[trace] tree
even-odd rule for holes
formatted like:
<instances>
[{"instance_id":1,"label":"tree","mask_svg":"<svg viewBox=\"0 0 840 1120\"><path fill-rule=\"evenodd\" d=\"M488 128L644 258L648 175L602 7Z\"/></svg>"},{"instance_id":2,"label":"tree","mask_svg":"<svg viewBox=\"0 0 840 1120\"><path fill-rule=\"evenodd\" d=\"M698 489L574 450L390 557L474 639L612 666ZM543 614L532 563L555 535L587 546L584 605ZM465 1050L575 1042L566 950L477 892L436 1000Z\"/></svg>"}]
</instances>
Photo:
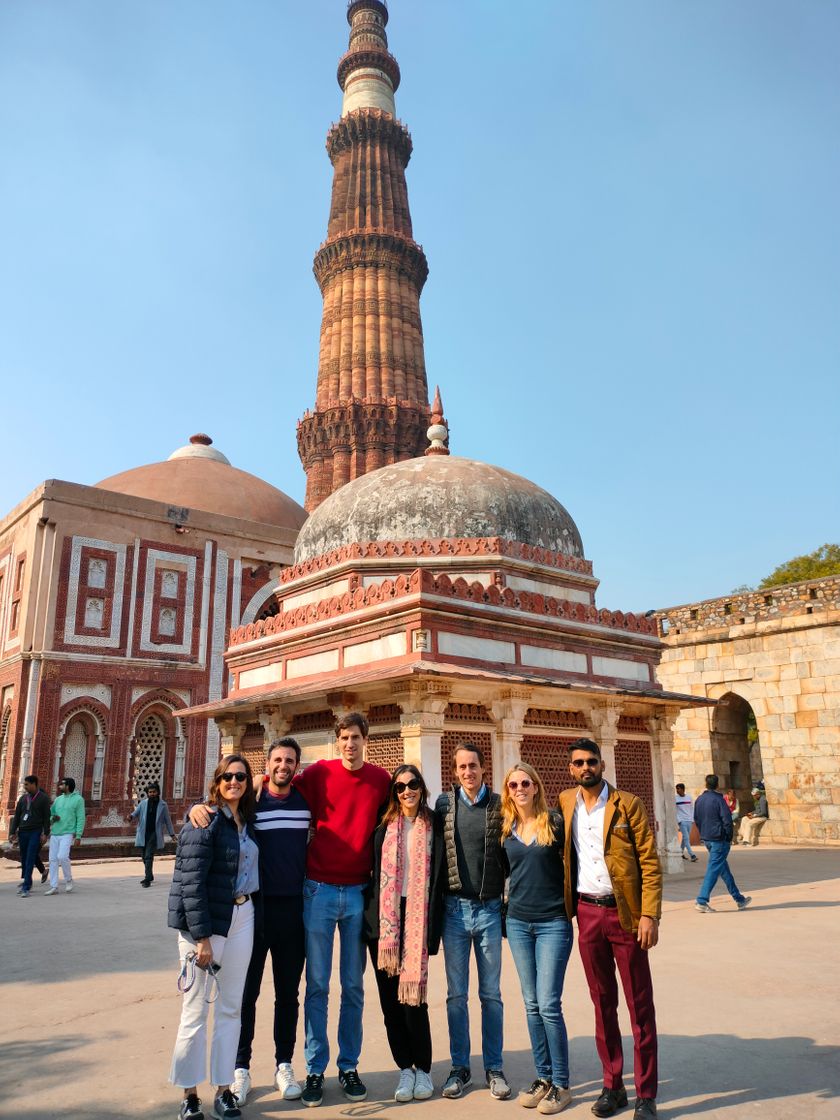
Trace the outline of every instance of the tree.
<instances>
[{"instance_id":1,"label":"tree","mask_svg":"<svg viewBox=\"0 0 840 1120\"><path fill-rule=\"evenodd\" d=\"M812 553L795 557L780 565L758 585L760 589L806 580L816 579L827 576L840 574L840 544L825 544Z\"/></svg>"}]
</instances>

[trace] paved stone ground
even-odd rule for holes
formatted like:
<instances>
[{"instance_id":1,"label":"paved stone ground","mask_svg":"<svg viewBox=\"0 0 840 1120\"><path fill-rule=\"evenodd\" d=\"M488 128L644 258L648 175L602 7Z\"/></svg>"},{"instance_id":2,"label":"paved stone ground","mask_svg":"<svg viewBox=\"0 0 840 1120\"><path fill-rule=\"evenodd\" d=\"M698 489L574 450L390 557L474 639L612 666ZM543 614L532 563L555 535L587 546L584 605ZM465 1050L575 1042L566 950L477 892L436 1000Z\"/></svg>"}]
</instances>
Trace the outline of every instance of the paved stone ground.
<instances>
[{"instance_id":1,"label":"paved stone ground","mask_svg":"<svg viewBox=\"0 0 840 1120\"><path fill-rule=\"evenodd\" d=\"M659 1117L741 1118L819 1120L840 1117L840 1002L838 998L838 917L840 905L840 854L835 850L797 850L766 846L733 851L731 861L738 885L755 900L751 908L739 914L728 896L714 895L719 913L700 916L692 905L706 859L666 881L664 916L653 964L660 1043ZM75 893L46 898L38 890L27 900L16 899L17 867L0 860L0 915L3 997L0 1019L1 1113L17 1120L103 1120L122 1117L175 1118L178 1094L166 1081L179 1012L174 934L165 928L166 896L173 863L160 860L158 880L150 890L140 890L140 861L77 865ZM344 1102L331 1070L319 1119L370 1117L380 1113L436 1120L520 1115L516 1102L493 1102L483 1088L474 1087L463 1100L394 1104L395 1079L372 979L369 974L361 1071L370 1093L363 1106ZM570 1037L573 1102L565 1116L585 1120L602 1081L592 1038L593 1016L576 948L568 968L564 1005ZM299 1104L280 1101L270 1087L273 1069L269 1027L271 974L258 1016L253 1092L244 1114L251 1120L301 1112ZM514 964L505 948L503 983L506 1010L505 1067L512 1084L522 1086L534 1076ZM442 958L432 960L430 1001L435 1047L433 1078L439 1087L449 1071ZM474 1056L478 1041L478 1004L472 1006ZM481 1073L480 1052L473 1060L473 1076ZM629 1038L624 1049L633 1063Z\"/></svg>"}]
</instances>

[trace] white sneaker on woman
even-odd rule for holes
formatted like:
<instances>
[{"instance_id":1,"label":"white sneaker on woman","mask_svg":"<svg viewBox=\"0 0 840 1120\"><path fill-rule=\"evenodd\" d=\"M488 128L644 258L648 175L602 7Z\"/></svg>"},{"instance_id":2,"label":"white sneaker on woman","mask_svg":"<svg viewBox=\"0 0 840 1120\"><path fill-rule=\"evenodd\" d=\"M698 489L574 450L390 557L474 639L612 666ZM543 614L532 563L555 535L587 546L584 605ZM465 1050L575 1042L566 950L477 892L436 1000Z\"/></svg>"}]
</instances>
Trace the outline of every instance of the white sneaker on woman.
<instances>
[{"instance_id":1,"label":"white sneaker on woman","mask_svg":"<svg viewBox=\"0 0 840 1120\"><path fill-rule=\"evenodd\" d=\"M403 1103L413 1100L414 1095L416 1078L413 1068L405 1068L400 1071L400 1078L394 1096L395 1101Z\"/></svg>"},{"instance_id":2,"label":"white sneaker on woman","mask_svg":"<svg viewBox=\"0 0 840 1120\"><path fill-rule=\"evenodd\" d=\"M301 1096L302 1090L301 1086L295 1077L291 1063L279 1063L275 1075L275 1085L280 1094L281 1099L290 1100L298 1100Z\"/></svg>"},{"instance_id":3,"label":"white sneaker on woman","mask_svg":"<svg viewBox=\"0 0 840 1120\"><path fill-rule=\"evenodd\" d=\"M414 1097L415 1100L425 1100L431 1098L434 1092L434 1086L429 1073L418 1069L415 1076Z\"/></svg>"}]
</instances>

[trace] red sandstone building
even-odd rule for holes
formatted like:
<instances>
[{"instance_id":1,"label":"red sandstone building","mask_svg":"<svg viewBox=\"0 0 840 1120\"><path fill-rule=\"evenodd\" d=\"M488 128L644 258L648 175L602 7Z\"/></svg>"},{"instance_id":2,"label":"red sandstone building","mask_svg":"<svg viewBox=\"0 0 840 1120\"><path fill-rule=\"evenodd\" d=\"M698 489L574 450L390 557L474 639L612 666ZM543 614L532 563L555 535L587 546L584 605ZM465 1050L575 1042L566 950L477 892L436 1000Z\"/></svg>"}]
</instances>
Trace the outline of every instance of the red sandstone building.
<instances>
[{"instance_id":1,"label":"red sandstone building","mask_svg":"<svg viewBox=\"0 0 840 1120\"><path fill-rule=\"evenodd\" d=\"M50 793L61 775L73 776L88 805L86 843L96 844L133 834L127 817L148 780L157 779L176 811L196 797L218 757L219 741L216 726L183 718L184 708L222 696L227 685L223 656L229 626L276 611L273 590L306 514L299 505L269 484L231 466L206 436L196 436L167 460L124 472L92 487L54 480L44 482L0 523L0 834L5 835L24 775L34 771Z\"/></svg>"}]
</instances>

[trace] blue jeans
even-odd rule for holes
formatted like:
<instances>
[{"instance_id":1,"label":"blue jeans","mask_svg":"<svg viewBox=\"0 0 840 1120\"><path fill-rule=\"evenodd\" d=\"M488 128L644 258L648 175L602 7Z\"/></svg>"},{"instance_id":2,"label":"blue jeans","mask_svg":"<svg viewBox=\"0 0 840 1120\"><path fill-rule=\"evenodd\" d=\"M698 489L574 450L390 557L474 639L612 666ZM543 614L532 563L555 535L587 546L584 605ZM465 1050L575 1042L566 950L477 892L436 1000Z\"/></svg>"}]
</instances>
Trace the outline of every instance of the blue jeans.
<instances>
[{"instance_id":1,"label":"blue jeans","mask_svg":"<svg viewBox=\"0 0 840 1120\"><path fill-rule=\"evenodd\" d=\"M744 901L744 897L741 893L735 882L727 862L727 858L731 845L730 841L719 841L704 841L705 846L709 852L709 859L704 879L697 897L697 903L708 904L713 889L719 877L721 878L733 899L738 903Z\"/></svg>"},{"instance_id":2,"label":"blue jeans","mask_svg":"<svg viewBox=\"0 0 840 1120\"><path fill-rule=\"evenodd\" d=\"M18 838L21 862L21 874L24 889L30 892L32 885L33 869L40 849L42 833L40 829L18 830Z\"/></svg>"},{"instance_id":3,"label":"blue jeans","mask_svg":"<svg viewBox=\"0 0 840 1120\"><path fill-rule=\"evenodd\" d=\"M497 899L483 902L453 896L446 897L443 928L443 941L447 988L447 1013L452 1067L470 1068L470 1047L468 997L470 949L474 947L478 976L478 991L481 1008L483 1062L485 1070L498 1070L502 1068L503 1033L503 1007L500 988L501 964L501 901Z\"/></svg>"},{"instance_id":4,"label":"blue jeans","mask_svg":"<svg viewBox=\"0 0 840 1120\"><path fill-rule=\"evenodd\" d=\"M306 946L306 991L304 1003L305 1037L305 1059L308 1074L324 1074L329 1061L329 1045L327 1037L328 1000L335 932L338 928L340 944L340 1008L338 1028L338 1067L341 1072L357 1068L362 1044L362 1022L364 999L363 977L366 961L365 945L362 939L363 917L363 885L340 886L306 879L304 883L304 922Z\"/></svg>"},{"instance_id":5,"label":"blue jeans","mask_svg":"<svg viewBox=\"0 0 840 1120\"><path fill-rule=\"evenodd\" d=\"M535 922L529 922L508 916L506 924L508 941L518 974L526 1011L526 1017L537 1076L558 1086L569 1087L568 1037L561 1002L565 973L573 942L572 924L564 917Z\"/></svg>"},{"instance_id":6,"label":"blue jeans","mask_svg":"<svg viewBox=\"0 0 840 1120\"><path fill-rule=\"evenodd\" d=\"M694 855L690 845L690 835L692 826L692 822L677 822L681 836L681 848L691 859Z\"/></svg>"}]
</instances>

